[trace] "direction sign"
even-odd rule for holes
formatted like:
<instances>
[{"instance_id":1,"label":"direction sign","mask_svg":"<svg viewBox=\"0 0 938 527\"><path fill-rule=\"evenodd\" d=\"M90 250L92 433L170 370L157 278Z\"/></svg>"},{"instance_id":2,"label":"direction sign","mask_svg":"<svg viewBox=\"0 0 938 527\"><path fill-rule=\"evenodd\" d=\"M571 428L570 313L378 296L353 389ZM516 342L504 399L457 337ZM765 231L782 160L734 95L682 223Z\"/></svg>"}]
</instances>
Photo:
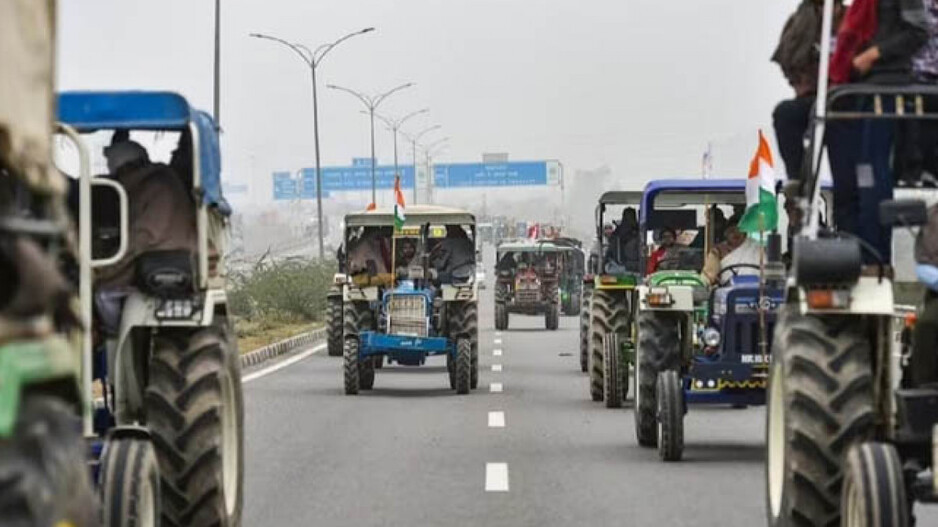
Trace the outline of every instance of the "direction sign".
<instances>
[{"instance_id":1,"label":"direction sign","mask_svg":"<svg viewBox=\"0 0 938 527\"><path fill-rule=\"evenodd\" d=\"M434 185L439 188L456 187L485 187L548 185L548 164L545 160L533 162L473 163L439 164L434 166Z\"/></svg>"},{"instance_id":2,"label":"direction sign","mask_svg":"<svg viewBox=\"0 0 938 527\"><path fill-rule=\"evenodd\" d=\"M293 178L291 172L273 172L273 188L274 200L289 200L296 199L299 193L298 190L297 180Z\"/></svg>"},{"instance_id":3,"label":"direction sign","mask_svg":"<svg viewBox=\"0 0 938 527\"><path fill-rule=\"evenodd\" d=\"M343 191L370 190L372 186L371 166L353 166L351 167L322 167L323 191ZM375 170L376 188L380 190L392 189L394 185L394 177L395 171L393 166L378 166ZM316 187L315 168L301 169L302 187L302 195L304 199L314 198L316 194ZM414 182L414 165L401 165L397 168L401 178L401 189L407 189L413 188Z\"/></svg>"}]
</instances>

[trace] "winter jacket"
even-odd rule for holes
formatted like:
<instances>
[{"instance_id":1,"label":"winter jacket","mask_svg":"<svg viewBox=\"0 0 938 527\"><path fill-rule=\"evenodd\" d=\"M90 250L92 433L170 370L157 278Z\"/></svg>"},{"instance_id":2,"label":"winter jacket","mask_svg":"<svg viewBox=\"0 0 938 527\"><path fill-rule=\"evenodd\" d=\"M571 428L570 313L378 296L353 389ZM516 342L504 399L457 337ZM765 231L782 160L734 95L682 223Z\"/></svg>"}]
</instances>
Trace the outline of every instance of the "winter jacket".
<instances>
[{"instance_id":1,"label":"winter jacket","mask_svg":"<svg viewBox=\"0 0 938 527\"><path fill-rule=\"evenodd\" d=\"M119 172L117 179L128 195L128 232L127 252L123 259L114 265L99 269L96 275L97 284L102 288L115 288L133 285L136 260L142 254L153 251L172 250L187 250L195 253L197 246L195 205L178 175L165 164L148 164Z\"/></svg>"},{"instance_id":2,"label":"winter jacket","mask_svg":"<svg viewBox=\"0 0 938 527\"><path fill-rule=\"evenodd\" d=\"M927 15L922 0L879 0L878 23L871 45L879 46L881 57L874 64L868 75L862 81L881 84L903 84L911 81L911 59L927 41L929 36L929 27Z\"/></svg>"},{"instance_id":3,"label":"winter jacket","mask_svg":"<svg viewBox=\"0 0 938 527\"><path fill-rule=\"evenodd\" d=\"M922 226L915 241L914 252L915 259L918 264L938 266L938 205L934 205L928 208L928 218L926 224Z\"/></svg>"},{"instance_id":4,"label":"winter jacket","mask_svg":"<svg viewBox=\"0 0 938 527\"><path fill-rule=\"evenodd\" d=\"M822 15L821 4L816 0L803 0L797 9L789 18L784 27L778 44L771 58L773 62L777 63L791 86L802 93L806 90L813 91L812 86L816 87L819 55L819 44L822 22Z\"/></svg>"}]
</instances>

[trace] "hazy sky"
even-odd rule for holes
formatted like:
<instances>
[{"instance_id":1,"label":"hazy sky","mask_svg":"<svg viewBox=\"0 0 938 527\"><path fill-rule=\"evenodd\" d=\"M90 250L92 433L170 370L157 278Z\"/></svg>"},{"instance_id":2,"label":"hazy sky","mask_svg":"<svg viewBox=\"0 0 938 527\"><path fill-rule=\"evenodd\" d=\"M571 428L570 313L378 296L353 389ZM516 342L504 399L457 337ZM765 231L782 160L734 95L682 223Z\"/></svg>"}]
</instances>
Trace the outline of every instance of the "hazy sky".
<instances>
[{"instance_id":1,"label":"hazy sky","mask_svg":"<svg viewBox=\"0 0 938 527\"><path fill-rule=\"evenodd\" d=\"M391 98L382 110L395 116L426 106L432 114L415 120L413 127L439 123L445 128L436 137L452 137L445 161L477 161L485 151L510 152L512 159L561 159L569 172L608 165L620 187L638 187L649 178L699 175L701 155L708 141L713 141L717 174L744 177L759 126L771 131L771 109L789 91L776 66L768 61L785 18L798 2L794 0L705 0L674 2L655 0L223 0L222 120L225 173L230 180L251 183L252 195L268 200L270 171L313 166L309 70L287 48L248 37L249 32L265 32L314 47L354 30L373 25L377 31L345 42L331 53L320 69L320 108L323 164L346 165L352 157L368 157L368 123L357 101L345 94L324 89L331 82L375 94L408 80L418 85ZM183 93L194 105L212 110L212 0L60 0L59 88L170 89ZM390 133L378 129L378 157L389 162L392 156ZM410 159L410 148L402 149L402 159Z\"/></svg>"}]
</instances>

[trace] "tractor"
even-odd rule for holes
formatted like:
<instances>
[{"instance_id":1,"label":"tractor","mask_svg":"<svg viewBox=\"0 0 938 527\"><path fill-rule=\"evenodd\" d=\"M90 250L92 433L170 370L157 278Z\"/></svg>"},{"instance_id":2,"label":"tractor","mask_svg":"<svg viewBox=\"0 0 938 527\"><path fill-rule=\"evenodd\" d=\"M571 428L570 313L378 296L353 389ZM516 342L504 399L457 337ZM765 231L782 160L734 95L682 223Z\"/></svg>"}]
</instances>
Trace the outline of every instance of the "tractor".
<instances>
[{"instance_id":1,"label":"tractor","mask_svg":"<svg viewBox=\"0 0 938 527\"><path fill-rule=\"evenodd\" d=\"M58 95L58 118L78 148L69 152L78 166L79 281L81 313L89 330L83 342L84 354L93 365L88 373L100 390L95 395L92 451L103 502L104 525L170 524L175 525L240 525L243 499L243 407L240 360L226 296L227 219L231 211L222 194L220 155L216 125L208 114L192 108L182 96L172 92L130 91L126 92L66 92ZM130 250L152 240L150 232L138 228L131 213L144 197L125 188L125 179L91 175L89 167L105 165L96 155L98 148L131 147L130 140L139 148L149 146L152 157L142 178L160 178L150 190L158 193L171 184L191 197L172 201L174 219L193 218L185 227L195 250ZM130 285L115 287L102 286L102 274L113 268L127 269ZM176 147L164 164L155 156L170 149Z\"/></svg>"},{"instance_id":2,"label":"tractor","mask_svg":"<svg viewBox=\"0 0 938 527\"><path fill-rule=\"evenodd\" d=\"M641 446L658 448L659 456L666 461L678 461L683 455L683 420L690 404L722 404L739 407L764 404L767 368L772 332L778 307L781 303L784 272L779 249L761 259L761 265L749 263L730 265L720 269L713 284L701 273L705 255L722 237L724 211L739 210L746 204L745 180L687 180L655 180L646 186L641 209L641 227L646 259L651 255L656 231L674 229L683 235L685 244L668 251L646 275L638 289L634 380L636 388L634 417L637 440ZM609 357L614 359L619 343L608 343ZM779 240L778 236L764 233L766 239Z\"/></svg>"},{"instance_id":3,"label":"tractor","mask_svg":"<svg viewBox=\"0 0 938 527\"><path fill-rule=\"evenodd\" d=\"M500 330L508 329L510 313L539 316L544 316L545 328L549 330L558 330L561 304L560 284L564 255L572 253L570 247L556 244L549 240L533 241L525 240L499 244L496 251L496 286L494 298L495 306L495 329Z\"/></svg>"},{"instance_id":4,"label":"tractor","mask_svg":"<svg viewBox=\"0 0 938 527\"><path fill-rule=\"evenodd\" d=\"M826 142L836 132L827 128L938 119L932 102L938 97L936 86L905 85L885 86L848 84L818 91L806 166L795 203L804 218L793 244L792 263L782 309L776 326L768 388L766 425L767 447L766 468L768 525L788 525L911 526L913 502L938 502L938 471L935 462L938 451L938 387L934 384L912 385L902 375L901 365L909 351L934 354L934 343L925 350L910 350L900 337L907 322L896 310L892 267L874 247L850 234L824 227L820 217L821 201L820 167ZM888 200L862 205L878 212L879 222L885 229L914 227L927 221L925 205L921 200ZM832 2L826 1L824 15L828 28L832 17ZM822 38L821 57L830 49L829 37ZM827 71L823 60L820 77Z\"/></svg>"},{"instance_id":5,"label":"tractor","mask_svg":"<svg viewBox=\"0 0 938 527\"><path fill-rule=\"evenodd\" d=\"M559 291L561 306L561 314L565 316L579 316L582 309L583 293L583 280L586 264L586 256L582 249L582 243L577 239L557 237L551 240L553 244L562 248L560 259Z\"/></svg>"},{"instance_id":6,"label":"tractor","mask_svg":"<svg viewBox=\"0 0 938 527\"><path fill-rule=\"evenodd\" d=\"M581 367L585 361L588 365L590 395L593 401L605 401L606 407L618 407L628 392L628 368L632 361L630 352L625 352L616 366L618 373L610 376L604 356L604 342L612 340L607 335L615 335L614 340L625 349L630 349L632 337L632 312L636 299L636 289L641 273L639 257L637 211L643 193L639 191L609 191L601 196L595 212L597 245L596 250L590 257L590 267L592 271L592 286L587 288L590 299L582 304L588 313L588 321L584 328L581 316ZM608 213L619 212L624 219L632 217L635 221L634 232L630 232L631 227L623 223L606 225L603 220ZM606 401L606 394L613 396ZM588 359L583 359L584 351Z\"/></svg>"},{"instance_id":7,"label":"tractor","mask_svg":"<svg viewBox=\"0 0 938 527\"><path fill-rule=\"evenodd\" d=\"M0 382L0 525L33 526L65 525L83 527L99 525L98 502L85 461L85 444L82 435L81 416L89 416L86 396L82 390L84 371L80 353L81 322L73 301L75 294L60 263L77 259L77 253L66 210L66 185L52 163L54 107L55 2L13 0L0 3L0 31L3 48L0 58L0 210Z\"/></svg>"},{"instance_id":8,"label":"tractor","mask_svg":"<svg viewBox=\"0 0 938 527\"><path fill-rule=\"evenodd\" d=\"M407 208L405 224L398 230L392 209L378 209L347 215L345 219L345 257L346 281L343 285L343 327L344 391L349 396L373 388L377 364L385 357L401 366L420 366L431 356L445 355L450 386L459 394L465 394L478 386L478 340L475 232L475 216L462 210L433 206L412 206Z\"/></svg>"}]
</instances>

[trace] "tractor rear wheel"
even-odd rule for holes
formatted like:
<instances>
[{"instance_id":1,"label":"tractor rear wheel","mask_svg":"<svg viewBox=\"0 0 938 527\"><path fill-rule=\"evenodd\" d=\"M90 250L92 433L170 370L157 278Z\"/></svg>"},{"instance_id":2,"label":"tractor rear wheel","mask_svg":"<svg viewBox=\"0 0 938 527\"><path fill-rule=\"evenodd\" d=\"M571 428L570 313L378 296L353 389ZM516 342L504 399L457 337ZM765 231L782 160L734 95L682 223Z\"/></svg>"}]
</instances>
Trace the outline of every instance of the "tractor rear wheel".
<instances>
[{"instance_id":1,"label":"tractor rear wheel","mask_svg":"<svg viewBox=\"0 0 938 527\"><path fill-rule=\"evenodd\" d=\"M502 302L496 302L495 307L495 330L504 330L508 328L508 315L506 305Z\"/></svg>"},{"instance_id":2,"label":"tractor rear wheel","mask_svg":"<svg viewBox=\"0 0 938 527\"><path fill-rule=\"evenodd\" d=\"M582 372L587 372L589 365L589 339L590 307L590 300L592 293L592 288L586 287L584 291L583 301L580 312L580 366Z\"/></svg>"},{"instance_id":3,"label":"tractor rear wheel","mask_svg":"<svg viewBox=\"0 0 938 527\"><path fill-rule=\"evenodd\" d=\"M13 435L0 441L0 525L7 527L24 527L62 525L89 527L99 524L97 504L86 462L85 444L83 440L77 410L57 397L28 393L21 402Z\"/></svg>"},{"instance_id":4,"label":"tractor rear wheel","mask_svg":"<svg viewBox=\"0 0 938 527\"><path fill-rule=\"evenodd\" d=\"M353 336L344 338L344 369L343 367L344 390L346 395L357 395L361 387L361 374L359 362L359 339Z\"/></svg>"},{"instance_id":5,"label":"tractor rear wheel","mask_svg":"<svg viewBox=\"0 0 938 527\"><path fill-rule=\"evenodd\" d=\"M601 290L596 290L593 294L590 313L590 338L589 342L590 370L590 393L593 401L603 401L604 374L603 347L603 339L608 333L621 334L627 332L630 311L629 298L626 293Z\"/></svg>"},{"instance_id":6,"label":"tractor rear wheel","mask_svg":"<svg viewBox=\"0 0 938 527\"><path fill-rule=\"evenodd\" d=\"M479 381L478 362L478 307L476 302L472 301L450 303L447 307L449 338L456 339L463 337L469 339L472 347L470 365L470 389L476 389Z\"/></svg>"},{"instance_id":7,"label":"tractor rear wheel","mask_svg":"<svg viewBox=\"0 0 938 527\"><path fill-rule=\"evenodd\" d=\"M910 523L910 505L907 499L901 461L894 446L887 444L871 442L853 446L847 456L841 503L842 527L908 527Z\"/></svg>"},{"instance_id":8,"label":"tractor rear wheel","mask_svg":"<svg viewBox=\"0 0 938 527\"><path fill-rule=\"evenodd\" d=\"M616 334L612 333L604 336L603 342L604 372L604 399L606 408L620 408L627 392L628 375L623 373L623 368L627 371L628 366L620 363L621 351L619 345L619 340Z\"/></svg>"},{"instance_id":9,"label":"tractor rear wheel","mask_svg":"<svg viewBox=\"0 0 938 527\"><path fill-rule=\"evenodd\" d=\"M684 435L683 426L684 408L682 383L678 372L674 370L659 371L657 383L657 412L658 434L658 447L659 457L664 461L677 461L681 459L684 446Z\"/></svg>"},{"instance_id":10,"label":"tractor rear wheel","mask_svg":"<svg viewBox=\"0 0 938 527\"><path fill-rule=\"evenodd\" d=\"M635 378L635 407L634 412L636 436L640 446L655 447L658 443L658 428L656 424L656 414L658 410L657 391L658 374L663 371L680 369L680 350L681 342L680 329L683 313L646 311L638 314L638 344L636 349Z\"/></svg>"},{"instance_id":11,"label":"tractor rear wheel","mask_svg":"<svg viewBox=\"0 0 938 527\"><path fill-rule=\"evenodd\" d=\"M457 339L456 347L455 370L455 389L457 394L466 394L470 392L471 374L471 341L463 337Z\"/></svg>"},{"instance_id":12,"label":"tractor rear wheel","mask_svg":"<svg viewBox=\"0 0 938 527\"><path fill-rule=\"evenodd\" d=\"M155 451L153 446L149 440L137 437L119 437L108 440L100 465L100 494L102 498L102 526L107 527L119 527L158 526L161 521L161 506L160 475Z\"/></svg>"},{"instance_id":13,"label":"tractor rear wheel","mask_svg":"<svg viewBox=\"0 0 938 527\"><path fill-rule=\"evenodd\" d=\"M326 324L327 334L327 347L328 355L338 357L343 355L343 300L341 291L334 288L330 290L327 299Z\"/></svg>"},{"instance_id":14,"label":"tractor rear wheel","mask_svg":"<svg viewBox=\"0 0 938 527\"><path fill-rule=\"evenodd\" d=\"M782 312L776 327L767 397L767 443L766 470L769 524L773 526L790 525L834 525L840 522L840 504L844 460L851 448L869 439L874 431L873 384L870 340L864 329L865 319L860 317L802 315L790 309Z\"/></svg>"},{"instance_id":15,"label":"tractor rear wheel","mask_svg":"<svg viewBox=\"0 0 938 527\"><path fill-rule=\"evenodd\" d=\"M184 336L174 332L154 337L149 367L149 380L145 396L146 423L152 435L160 468L163 524L202 527L217 525L240 525L243 502L244 448L243 401L239 355L235 344L231 342L229 325L225 322Z\"/></svg>"},{"instance_id":16,"label":"tractor rear wheel","mask_svg":"<svg viewBox=\"0 0 938 527\"><path fill-rule=\"evenodd\" d=\"M361 390L369 390L373 389L375 378L377 365L381 360L383 356L377 355L359 361L359 386Z\"/></svg>"}]
</instances>

